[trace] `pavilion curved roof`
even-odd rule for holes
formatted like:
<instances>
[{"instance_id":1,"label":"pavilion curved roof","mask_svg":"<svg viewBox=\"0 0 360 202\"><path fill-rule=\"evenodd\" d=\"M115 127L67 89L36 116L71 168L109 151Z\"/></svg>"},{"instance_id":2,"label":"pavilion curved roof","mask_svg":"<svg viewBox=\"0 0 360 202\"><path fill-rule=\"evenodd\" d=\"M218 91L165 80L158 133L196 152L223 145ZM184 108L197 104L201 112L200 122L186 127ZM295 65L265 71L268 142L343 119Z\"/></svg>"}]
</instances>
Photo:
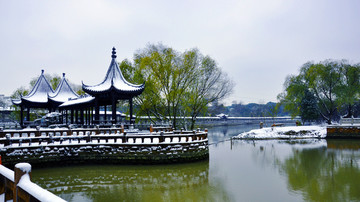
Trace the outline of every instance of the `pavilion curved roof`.
<instances>
[{"instance_id":1,"label":"pavilion curved roof","mask_svg":"<svg viewBox=\"0 0 360 202\"><path fill-rule=\"evenodd\" d=\"M27 95L26 96L22 96L20 100L13 100L13 102L15 105L19 105L23 103L43 104L47 104L48 102L48 94L53 93L55 93L54 92L51 86L47 80L44 75L44 70L41 70L41 74L30 93Z\"/></svg>"},{"instance_id":2,"label":"pavilion curved roof","mask_svg":"<svg viewBox=\"0 0 360 202\"><path fill-rule=\"evenodd\" d=\"M96 97L88 96L83 96L85 97L80 97L72 99L69 99L69 100L65 102L60 105L59 104L59 108L69 108L74 107L72 108L79 106L83 105L83 106L90 103L94 102L95 98Z\"/></svg>"},{"instance_id":3,"label":"pavilion curved roof","mask_svg":"<svg viewBox=\"0 0 360 202\"><path fill-rule=\"evenodd\" d=\"M60 82L57 88L54 93L50 94L49 95L48 97L49 101L50 101L61 104L71 99L79 98L79 95L75 92L73 90L70 86L65 77L65 73L63 73L63 77Z\"/></svg>"},{"instance_id":4,"label":"pavilion curved roof","mask_svg":"<svg viewBox=\"0 0 360 202\"><path fill-rule=\"evenodd\" d=\"M125 94L128 96L136 96L142 93L145 87L145 84L137 85L131 83L126 80L123 75L120 69L116 60L116 53L115 48L113 48L112 55L112 59L104 80L99 84L91 86L89 85L82 84L82 87L85 92L91 95L104 93L109 92L114 92L121 94Z\"/></svg>"}]
</instances>

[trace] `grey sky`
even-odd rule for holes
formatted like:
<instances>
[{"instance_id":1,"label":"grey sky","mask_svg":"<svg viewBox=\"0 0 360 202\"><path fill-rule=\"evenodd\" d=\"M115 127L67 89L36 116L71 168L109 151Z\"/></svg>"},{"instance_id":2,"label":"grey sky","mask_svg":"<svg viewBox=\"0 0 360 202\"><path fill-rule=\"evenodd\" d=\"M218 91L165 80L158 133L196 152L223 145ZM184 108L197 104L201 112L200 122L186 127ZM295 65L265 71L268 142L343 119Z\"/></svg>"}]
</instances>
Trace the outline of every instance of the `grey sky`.
<instances>
[{"instance_id":1,"label":"grey sky","mask_svg":"<svg viewBox=\"0 0 360 202\"><path fill-rule=\"evenodd\" d=\"M360 63L360 1L356 0L249 0L227 1L115 1L72 0L50 1L12 1L0 0L0 65L1 71L0 94L10 95L15 89L21 86L27 87L31 78L38 76L43 68L46 73L61 75L64 71L71 82L81 84L82 79L86 84L97 84L103 79L111 59L111 49L114 45L117 49L118 60L131 59L135 51L145 47L147 43L156 43L160 42L177 50L182 51L196 47L205 55L209 55L217 61L219 66L236 82L234 94L228 100L227 104L234 100L245 103L254 102L263 103L276 100L276 95L282 91L285 77L290 74L296 74L300 66L308 61L319 61L327 59L347 59L353 63Z\"/></svg>"}]
</instances>

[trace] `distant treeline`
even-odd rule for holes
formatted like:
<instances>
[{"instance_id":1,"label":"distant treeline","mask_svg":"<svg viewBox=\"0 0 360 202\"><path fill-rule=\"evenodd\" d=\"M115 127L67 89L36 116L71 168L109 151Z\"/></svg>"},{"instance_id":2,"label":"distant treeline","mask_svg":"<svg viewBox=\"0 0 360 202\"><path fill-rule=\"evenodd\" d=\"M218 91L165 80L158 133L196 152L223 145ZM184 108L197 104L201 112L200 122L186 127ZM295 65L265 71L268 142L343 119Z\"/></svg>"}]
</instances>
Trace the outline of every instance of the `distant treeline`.
<instances>
[{"instance_id":1,"label":"distant treeline","mask_svg":"<svg viewBox=\"0 0 360 202\"><path fill-rule=\"evenodd\" d=\"M288 113L284 111L284 107L279 105L273 102L269 102L265 104L248 103L250 104L233 104L230 106L225 106L222 104L213 103L213 105L209 107L209 116L215 116L218 114L223 113L229 116L234 117L260 117L267 116L271 117L276 116L289 116L289 113Z\"/></svg>"}]
</instances>

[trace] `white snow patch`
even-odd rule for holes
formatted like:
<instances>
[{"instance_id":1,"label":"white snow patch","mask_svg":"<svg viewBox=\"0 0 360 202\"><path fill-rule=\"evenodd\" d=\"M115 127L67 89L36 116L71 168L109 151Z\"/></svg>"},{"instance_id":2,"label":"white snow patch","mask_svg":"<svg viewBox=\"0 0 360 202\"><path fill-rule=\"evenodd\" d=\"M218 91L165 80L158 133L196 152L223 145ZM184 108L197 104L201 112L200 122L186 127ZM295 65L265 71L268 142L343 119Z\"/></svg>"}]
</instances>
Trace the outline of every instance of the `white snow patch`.
<instances>
[{"instance_id":1,"label":"white snow patch","mask_svg":"<svg viewBox=\"0 0 360 202\"><path fill-rule=\"evenodd\" d=\"M30 181L30 178L28 174L26 174L22 176L18 184L18 186L22 188L24 190L29 193L37 199L41 201L65 201L52 193L42 188L36 184Z\"/></svg>"},{"instance_id":2,"label":"white snow patch","mask_svg":"<svg viewBox=\"0 0 360 202\"><path fill-rule=\"evenodd\" d=\"M233 137L235 139L279 139L300 138L325 138L327 133L326 131L326 127L322 126L294 126L290 127L276 127L257 129L242 133L237 136Z\"/></svg>"},{"instance_id":3,"label":"white snow patch","mask_svg":"<svg viewBox=\"0 0 360 202\"><path fill-rule=\"evenodd\" d=\"M14 181L14 171L10 170L11 169L4 167L6 166L0 165L0 172L3 176L12 181Z\"/></svg>"},{"instance_id":4,"label":"white snow patch","mask_svg":"<svg viewBox=\"0 0 360 202\"><path fill-rule=\"evenodd\" d=\"M19 163L14 166L19 169L23 172L26 173L30 173L31 171L31 165L28 163Z\"/></svg>"}]
</instances>

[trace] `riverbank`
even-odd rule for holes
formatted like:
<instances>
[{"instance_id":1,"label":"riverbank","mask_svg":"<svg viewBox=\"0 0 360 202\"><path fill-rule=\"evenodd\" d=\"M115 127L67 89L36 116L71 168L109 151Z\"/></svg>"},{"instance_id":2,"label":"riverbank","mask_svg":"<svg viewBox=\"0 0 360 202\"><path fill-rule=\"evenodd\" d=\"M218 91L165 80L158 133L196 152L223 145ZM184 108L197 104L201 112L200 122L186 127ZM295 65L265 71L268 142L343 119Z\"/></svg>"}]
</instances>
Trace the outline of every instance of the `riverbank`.
<instances>
[{"instance_id":1,"label":"riverbank","mask_svg":"<svg viewBox=\"0 0 360 202\"><path fill-rule=\"evenodd\" d=\"M232 138L235 139L295 139L316 138L326 138L327 131L325 126L292 126L288 127L271 127L259 129L251 130L247 132L244 132Z\"/></svg>"}]
</instances>

